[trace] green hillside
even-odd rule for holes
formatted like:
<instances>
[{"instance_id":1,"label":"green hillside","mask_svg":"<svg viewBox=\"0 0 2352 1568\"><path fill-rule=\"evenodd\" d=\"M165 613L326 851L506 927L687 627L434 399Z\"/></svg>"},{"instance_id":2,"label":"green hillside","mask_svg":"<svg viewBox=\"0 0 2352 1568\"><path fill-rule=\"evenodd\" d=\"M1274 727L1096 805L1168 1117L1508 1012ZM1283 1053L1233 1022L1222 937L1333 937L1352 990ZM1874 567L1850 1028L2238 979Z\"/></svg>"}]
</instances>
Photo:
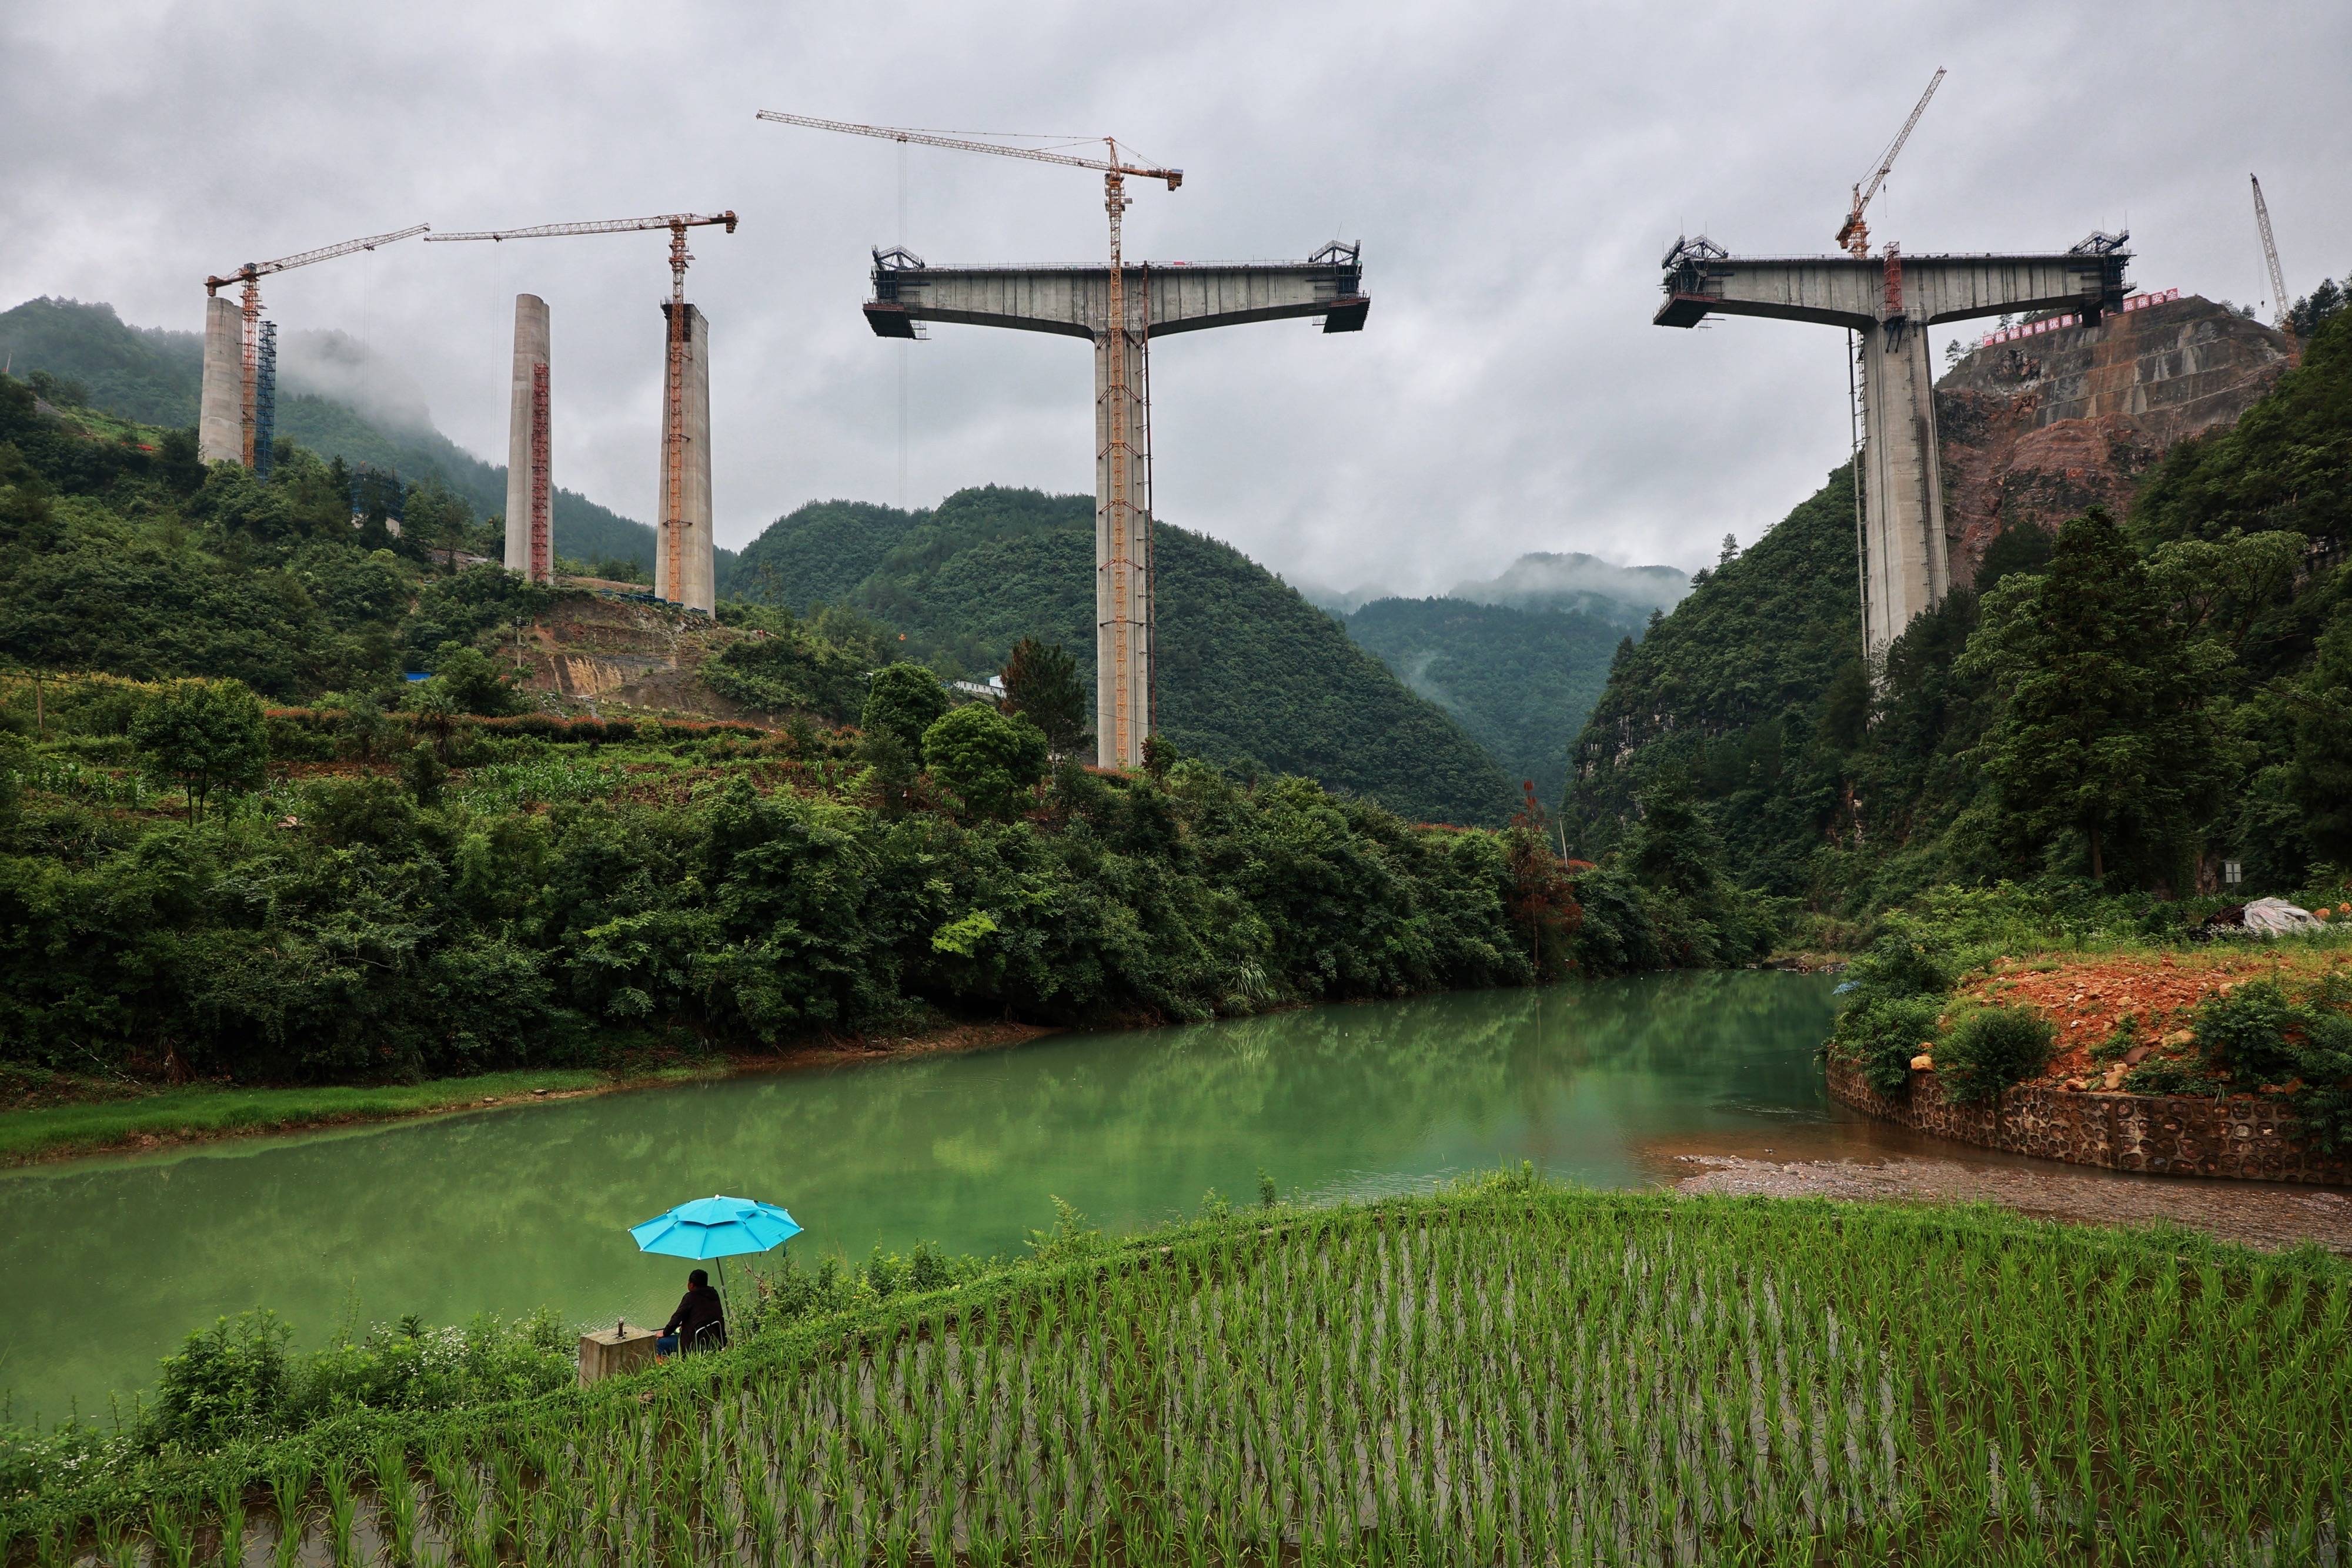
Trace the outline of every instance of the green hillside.
<instances>
[{"instance_id":1,"label":"green hillside","mask_svg":"<svg viewBox=\"0 0 2352 1568\"><path fill-rule=\"evenodd\" d=\"M1510 781L1532 780L1541 800L1556 800L1566 786L1569 750L1604 687L1613 655L1626 633L1620 626L1594 615L1473 603L1454 598L1377 600L1347 617L1349 635L1379 656L1410 688L1441 706L1502 766Z\"/></svg>"},{"instance_id":2,"label":"green hillside","mask_svg":"<svg viewBox=\"0 0 2352 1568\"><path fill-rule=\"evenodd\" d=\"M194 427L201 386L201 340L198 333L128 326L109 305L43 297L0 313L0 351L20 379L39 371L75 385L68 400L129 420L166 428ZM486 517L504 514L507 469L481 460L431 427L384 429L338 401L280 391L276 434L327 457L394 469L406 478L436 477ZM576 559L634 559L650 571L655 562L655 530L559 486L552 514L560 552ZM727 570L732 552L720 550L720 570Z\"/></svg>"},{"instance_id":3,"label":"green hillside","mask_svg":"<svg viewBox=\"0 0 2352 1568\"><path fill-rule=\"evenodd\" d=\"M2352 525L2352 311L2319 329L2297 368L2235 425L2176 445L2141 486L2126 523L2095 510L2050 536L2030 528L1997 537L1974 583L1958 587L1889 648L1874 685L1859 657L1853 493L1844 469L1749 549L1717 570L1619 661L1574 752L1565 810L1587 853L1615 846L1637 815L1636 794L1669 778L1688 782L1745 882L1848 914L1885 908L1935 883L2057 882L2178 894L2220 891L2222 862L2241 862L2240 895L2294 890L2352 850L2352 580L2343 566Z\"/></svg>"},{"instance_id":4,"label":"green hillside","mask_svg":"<svg viewBox=\"0 0 2352 1568\"><path fill-rule=\"evenodd\" d=\"M1181 747L1227 764L1254 763L1378 799L1411 819L1493 822L1507 812L1512 788L1493 761L1442 709L1404 688L1333 619L1227 545L1164 523L1156 528L1161 731ZM1066 646L1090 683L1095 666L1092 498L992 486L959 492L928 512L818 502L781 519L743 551L730 580L731 593L802 609L835 595L905 632L907 653L943 669L974 674L996 668L1015 640L1033 634ZM844 537L828 549L828 529L838 525ZM843 593L851 570L869 566Z\"/></svg>"}]
</instances>

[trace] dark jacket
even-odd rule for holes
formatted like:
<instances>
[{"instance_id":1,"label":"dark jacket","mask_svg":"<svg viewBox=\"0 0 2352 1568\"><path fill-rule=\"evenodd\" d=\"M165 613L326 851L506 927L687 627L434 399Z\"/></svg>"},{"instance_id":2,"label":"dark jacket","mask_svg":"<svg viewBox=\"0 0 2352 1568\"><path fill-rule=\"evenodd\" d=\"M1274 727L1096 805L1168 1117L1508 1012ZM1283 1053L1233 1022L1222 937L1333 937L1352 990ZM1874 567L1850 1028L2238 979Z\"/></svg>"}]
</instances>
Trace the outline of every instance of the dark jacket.
<instances>
[{"instance_id":1,"label":"dark jacket","mask_svg":"<svg viewBox=\"0 0 2352 1568\"><path fill-rule=\"evenodd\" d=\"M715 1287L689 1288L661 1332L664 1335L678 1334L682 1351L718 1348L726 1343L721 1299Z\"/></svg>"}]
</instances>

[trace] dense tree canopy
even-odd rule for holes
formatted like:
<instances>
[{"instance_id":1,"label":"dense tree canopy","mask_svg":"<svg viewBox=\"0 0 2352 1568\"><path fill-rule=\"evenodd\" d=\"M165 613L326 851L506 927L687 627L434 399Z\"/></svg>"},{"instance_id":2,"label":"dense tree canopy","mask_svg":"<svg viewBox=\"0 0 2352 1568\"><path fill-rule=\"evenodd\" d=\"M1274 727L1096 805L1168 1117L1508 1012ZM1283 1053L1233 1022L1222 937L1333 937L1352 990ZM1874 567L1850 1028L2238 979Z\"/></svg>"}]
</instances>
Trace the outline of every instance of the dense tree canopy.
<instances>
[{"instance_id":1,"label":"dense tree canopy","mask_svg":"<svg viewBox=\"0 0 2352 1568\"><path fill-rule=\"evenodd\" d=\"M1508 812L1511 790L1497 768L1443 710L1404 688L1337 622L1236 551L1206 538L1162 523L1154 528L1158 617L1155 633L1159 729L1182 751L1223 763L1298 774L1376 799L1417 820L1496 822ZM927 513L816 505L781 519L747 550L731 592L796 608L833 595L851 564L873 563L848 591L849 602L904 632L906 653L945 675L981 675L999 670L1014 644L1029 636L1069 649L1082 684L1093 685L1095 635L1092 499L988 486L957 493ZM835 522L845 530L840 557L828 556L825 539Z\"/></svg>"}]
</instances>

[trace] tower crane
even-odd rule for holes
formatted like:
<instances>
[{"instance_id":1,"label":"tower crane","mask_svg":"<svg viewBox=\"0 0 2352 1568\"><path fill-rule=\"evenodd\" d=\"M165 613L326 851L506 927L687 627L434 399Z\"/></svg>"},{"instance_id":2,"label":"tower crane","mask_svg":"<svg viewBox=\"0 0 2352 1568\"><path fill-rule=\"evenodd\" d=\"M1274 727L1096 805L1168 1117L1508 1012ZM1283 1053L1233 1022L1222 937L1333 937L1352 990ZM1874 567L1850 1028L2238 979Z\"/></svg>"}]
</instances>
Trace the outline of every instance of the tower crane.
<instances>
[{"instance_id":1,"label":"tower crane","mask_svg":"<svg viewBox=\"0 0 2352 1568\"><path fill-rule=\"evenodd\" d=\"M1835 243L1859 259L1868 256L1868 231L1864 211L1878 193L1894 162L1947 73L1938 67L1903 126L1875 162L1872 173L1854 186L1851 208L1835 237Z\"/></svg>"},{"instance_id":2,"label":"tower crane","mask_svg":"<svg viewBox=\"0 0 2352 1568\"><path fill-rule=\"evenodd\" d=\"M419 224L399 231L347 241L267 262L245 264L224 276L209 276L205 280L208 298L216 296L219 288L233 283L242 284L242 424L243 463L249 468L254 465L259 347L260 297L258 280L263 277L362 251L372 251L380 246L428 232L429 225Z\"/></svg>"},{"instance_id":3,"label":"tower crane","mask_svg":"<svg viewBox=\"0 0 2352 1568\"><path fill-rule=\"evenodd\" d=\"M2268 273L2277 329L2287 337L2290 358L2295 357L2294 329L2265 201L2257 177L2250 174L2254 209Z\"/></svg>"},{"instance_id":4,"label":"tower crane","mask_svg":"<svg viewBox=\"0 0 2352 1568\"><path fill-rule=\"evenodd\" d=\"M1093 159L1049 150L1014 146L910 129L876 126L762 110L755 118L776 123L1092 170L1103 172L1109 246L1105 341L1113 344L1106 357L1103 384L1105 461L1111 477L1107 509L1116 601L1127 602L1126 575L1135 537L1148 537L1136 519L1139 507L1129 479L1138 434L1130 428L1131 393L1127 382L1128 323L1122 255L1122 217L1130 201L1124 189L1128 177L1161 181L1171 192L1182 184L1183 170L1133 162L1122 158L1116 138L1102 137L1107 157ZM1116 722L1122 756L1128 740L1128 695L1123 682L1115 690ZM1122 669L1127 660L1126 622L1118 622L1116 658Z\"/></svg>"},{"instance_id":5,"label":"tower crane","mask_svg":"<svg viewBox=\"0 0 2352 1568\"><path fill-rule=\"evenodd\" d=\"M513 229L433 235L428 242L487 241L583 235L669 229L673 291L667 315L661 548L667 570L656 577L672 589L668 596L682 603L687 598L681 577L681 554L686 526L684 493L688 441L685 400L686 366L689 329L683 287L688 264L694 258L687 247L687 229L721 225L730 235L737 228L738 215L730 209L717 214L673 214L637 218L547 225Z\"/></svg>"}]
</instances>

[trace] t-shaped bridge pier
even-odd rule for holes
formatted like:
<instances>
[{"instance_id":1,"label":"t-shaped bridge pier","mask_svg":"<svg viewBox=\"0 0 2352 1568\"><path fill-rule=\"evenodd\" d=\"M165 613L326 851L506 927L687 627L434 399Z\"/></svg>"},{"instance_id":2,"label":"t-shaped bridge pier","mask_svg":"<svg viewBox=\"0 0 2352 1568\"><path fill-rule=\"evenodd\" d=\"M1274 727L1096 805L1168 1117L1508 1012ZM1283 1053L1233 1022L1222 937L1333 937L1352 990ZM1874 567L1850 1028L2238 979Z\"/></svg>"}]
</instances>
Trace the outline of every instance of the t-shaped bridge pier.
<instances>
[{"instance_id":1,"label":"t-shaped bridge pier","mask_svg":"<svg viewBox=\"0 0 2352 1568\"><path fill-rule=\"evenodd\" d=\"M1144 264L1122 267L1123 321L1111 322L1108 267L930 267L902 250L875 253L874 298L863 308L877 336L911 339L921 322L950 322L1059 334L1090 340L1095 350L1097 469L1097 751L1102 767L1138 767L1153 725L1153 632L1149 446L1126 434L1148 431L1148 343L1151 338L1251 322L1320 317L1326 332L1360 330L1368 310L1357 247L1334 244L1305 263ZM1114 352L1123 374L1111 373Z\"/></svg>"},{"instance_id":2,"label":"t-shaped bridge pier","mask_svg":"<svg viewBox=\"0 0 2352 1568\"><path fill-rule=\"evenodd\" d=\"M1884 256L1735 257L1705 238L1679 240L1664 260L1665 302L1653 318L1655 325L1691 328L1711 314L1758 316L1843 327L1860 335L1864 440L1860 482L1864 498L1863 603L1866 651L1874 660L1916 615L1938 602L1950 586L1927 329L1937 323L2000 313L2050 309L2079 310L2087 324L2120 306L2126 291L2125 236L2095 234L2066 252L2049 254L1905 256L1890 244Z\"/></svg>"}]
</instances>

